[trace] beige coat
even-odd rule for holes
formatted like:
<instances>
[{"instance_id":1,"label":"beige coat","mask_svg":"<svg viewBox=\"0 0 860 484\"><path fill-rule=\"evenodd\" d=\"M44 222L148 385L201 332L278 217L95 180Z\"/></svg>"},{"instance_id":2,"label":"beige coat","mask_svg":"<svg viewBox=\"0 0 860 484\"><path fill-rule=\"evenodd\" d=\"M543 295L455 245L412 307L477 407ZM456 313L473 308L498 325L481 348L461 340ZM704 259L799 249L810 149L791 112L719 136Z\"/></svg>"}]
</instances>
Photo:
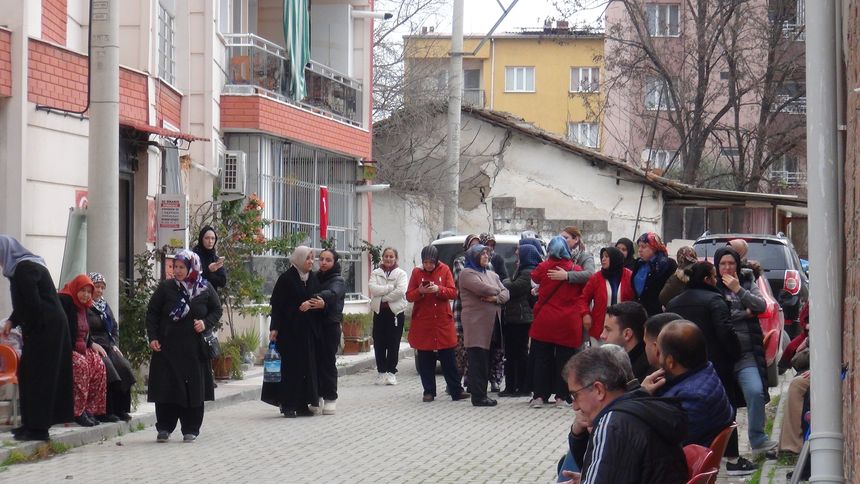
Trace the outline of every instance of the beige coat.
<instances>
[{"instance_id":1,"label":"beige coat","mask_svg":"<svg viewBox=\"0 0 860 484\"><path fill-rule=\"evenodd\" d=\"M494 272L488 271L482 273L470 268L466 268L460 273L458 282L462 304L461 320L463 328L464 347L477 347L489 350L495 321L497 317L501 317L501 308L509 299L509 292L502 283ZM481 301L483 296L498 296L498 303Z\"/></svg>"}]
</instances>

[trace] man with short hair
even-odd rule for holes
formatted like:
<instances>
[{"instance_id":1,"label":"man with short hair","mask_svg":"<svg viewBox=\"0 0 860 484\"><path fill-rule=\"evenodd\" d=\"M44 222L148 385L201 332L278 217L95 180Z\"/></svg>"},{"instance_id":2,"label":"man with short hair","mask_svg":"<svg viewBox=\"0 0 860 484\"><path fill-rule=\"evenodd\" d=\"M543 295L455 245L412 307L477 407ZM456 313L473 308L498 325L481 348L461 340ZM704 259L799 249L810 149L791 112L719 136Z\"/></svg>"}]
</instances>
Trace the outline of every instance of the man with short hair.
<instances>
[{"instance_id":1,"label":"man with short hair","mask_svg":"<svg viewBox=\"0 0 860 484\"><path fill-rule=\"evenodd\" d=\"M602 348L589 348L572 357L564 367L563 375L568 385L577 417L571 428L569 440L572 453L582 471L579 475L572 473L565 474L584 484L605 483L648 483L673 484L687 482L688 476L685 455L680 444L686 434L686 418L680 405L676 401L648 396L644 391L625 392L627 382L624 371L612 353ZM589 435L588 427L594 428Z\"/></svg>"},{"instance_id":2,"label":"man with short hair","mask_svg":"<svg viewBox=\"0 0 860 484\"><path fill-rule=\"evenodd\" d=\"M660 369L659 358L659 349L657 345L657 339L660 332L664 326L673 321L684 319L679 314L666 312L654 315L648 318L645 323L644 335L643 340L645 347L645 351L649 365L653 368Z\"/></svg>"},{"instance_id":3,"label":"man with short hair","mask_svg":"<svg viewBox=\"0 0 860 484\"><path fill-rule=\"evenodd\" d=\"M644 327L645 322L648 317L646 310L641 304L633 301L625 301L607 307L603 331L600 336L601 342L615 344L624 348L627 352L633 368L634 375L640 382L654 370L649 364L645 350L645 345L643 341Z\"/></svg>"},{"instance_id":4,"label":"man with short hair","mask_svg":"<svg viewBox=\"0 0 860 484\"><path fill-rule=\"evenodd\" d=\"M734 410L730 404L721 381L708 358L704 335L695 323L684 320L677 320L667 323L660 332L657 340L660 369L650 375L644 380L642 385L645 390L658 396L675 398L679 400L688 417L688 434L683 443L709 446L718 433L731 424L734 419Z\"/></svg>"}]
</instances>

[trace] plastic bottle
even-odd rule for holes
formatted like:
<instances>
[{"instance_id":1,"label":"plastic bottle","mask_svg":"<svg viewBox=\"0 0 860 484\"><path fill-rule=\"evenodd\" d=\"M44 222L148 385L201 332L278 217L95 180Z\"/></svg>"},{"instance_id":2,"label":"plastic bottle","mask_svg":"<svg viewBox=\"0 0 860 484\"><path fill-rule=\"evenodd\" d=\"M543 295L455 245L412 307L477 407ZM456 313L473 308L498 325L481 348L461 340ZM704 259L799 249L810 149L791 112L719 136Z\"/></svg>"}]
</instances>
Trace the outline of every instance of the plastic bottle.
<instances>
[{"instance_id":1,"label":"plastic bottle","mask_svg":"<svg viewBox=\"0 0 860 484\"><path fill-rule=\"evenodd\" d=\"M263 364L264 368L264 382L271 382L276 383L281 381L281 356L277 350L274 342L271 342L268 350L265 356Z\"/></svg>"}]
</instances>

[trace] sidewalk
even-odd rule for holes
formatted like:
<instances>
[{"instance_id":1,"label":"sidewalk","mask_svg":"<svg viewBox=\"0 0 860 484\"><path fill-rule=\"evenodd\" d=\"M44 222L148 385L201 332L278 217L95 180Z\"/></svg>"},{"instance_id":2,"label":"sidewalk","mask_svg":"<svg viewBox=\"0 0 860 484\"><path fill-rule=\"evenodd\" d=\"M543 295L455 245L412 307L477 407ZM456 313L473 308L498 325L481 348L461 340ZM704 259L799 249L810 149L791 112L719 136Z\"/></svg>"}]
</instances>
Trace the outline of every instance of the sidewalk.
<instances>
[{"instance_id":1,"label":"sidewalk","mask_svg":"<svg viewBox=\"0 0 860 484\"><path fill-rule=\"evenodd\" d=\"M51 441L48 445L74 447L97 442L140 430L155 424L155 408L153 403L146 402L146 395L139 395L140 401L129 422L103 423L94 427L81 427L73 423L55 425L50 429ZM236 380L219 381L215 393L215 400L206 402L206 413L241 402L259 399L263 375L262 366L255 366L245 372L244 379ZM6 462L12 455L14 459L23 457L28 458L35 455L46 455L45 442L20 442L13 439L10 426L0 426L0 465ZM353 374L376 367L373 351L352 355L339 355L337 359L338 375L343 376ZM412 356L412 350L404 340L400 347L400 357Z\"/></svg>"}]
</instances>

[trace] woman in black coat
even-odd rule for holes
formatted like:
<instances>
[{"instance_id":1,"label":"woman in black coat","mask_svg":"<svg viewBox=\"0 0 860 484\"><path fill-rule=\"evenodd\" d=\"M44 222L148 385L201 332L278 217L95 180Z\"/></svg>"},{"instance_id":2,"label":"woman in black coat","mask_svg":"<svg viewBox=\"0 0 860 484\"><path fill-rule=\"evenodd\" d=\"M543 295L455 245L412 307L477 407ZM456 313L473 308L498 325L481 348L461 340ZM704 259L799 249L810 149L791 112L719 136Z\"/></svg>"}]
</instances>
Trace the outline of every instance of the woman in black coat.
<instances>
[{"instance_id":1,"label":"woman in black coat","mask_svg":"<svg viewBox=\"0 0 860 484\"><path fill-rule=\"evenodd\" d=\"M673 274L677 268L676 262L668 257L667 249L658 235L652 232L643 234L637 241L639 257L634 267L632 282L636 296L636 301L644 306L649 317L664 311L659 299L659 295L668 279Z\"/></svg>"},{"instance_id":2,"label":"woman in black coat","mask_svg":"<svg viewBox=\"0 0 860 484\"><path fill-rule=\"evenodd\" d=\"M319 295L311 300L312 309L321 309L321 334L317 342L316 355L318 374L319 394L324 400L322 415L333 415L336 409L337 391L337 380L336 355L340 342L342 329L343 311L346 289L339 260L339 256L335 249L327 249L320 252L319 259L320 266L316 275L319 282Z\"/></svg>"},{"instance_id":3,"label":"woman in black coat","mask_svg":"<svg viewBox=\"0 0 860 484\"><path fill-rule=\"evenodd\" d=\"M315 413L307 406L319 407L318 377L315 351L321 332L321 325L318 311L311 311L312 307L311 299L319 293L319 283L312 271L314 256L312 249L305 246L300 246L295 248L290 257L291 267L280 276L273 290L270 302L271 307L270 322L270 340L275 342L281 357L281 381L276 383L272 382L263 382L261 400L272 405L279 407L282 414L289 419L298 416L311 416Z\"/></svg>"},{"instance_id":4,"label":"woman in black coat","mask_svg":"<svg viewBox=\"0 0 860 484\"><path fill-rule=\"evenodd\" d=\"M211 226L204 226L199 233L197 245L192 250L199 256L201 265L203 278L208 282L210 286L218 290L226 285L226 272L224 268L224 259L219 257L216 251L216 247L218 239L216 232Z\"/></svg>"},{"instance_id":5,"label":"woman in black coat","mask_svg":"<svg viewBox=\"0 0 860 484\"><path fill-rule=\"evenodd\" d=\"M21 327L24 339L24 349L18 371L22 426L12 430L15 440L49 440L48 430L53 424L73 421L73 388L71 344L66 316L59 302L55 286L43 259L26 250L15 238L0 234L0 265L4 276L9 279L13 311L1 329L6 337L13 327Z\"/></svg>"},{"instance_id":6,"label":"woman in black coat","mask_svg":"<svg viewBox=\"0 0 860 484\"><path fill-rule=\"evenodd\" d=\"M153 353L150 364L148 392L148 402L155 402L157 438L157 442L166 442L179 420L184 441L193 442L199 434L204 414L204 402L214 400L214 381L211 369L211 362L201 333L216 327L222 314L222 307L217 294L202 277L199 258L193 251L183 250L176 255L174 262L174 279L161 282L156 289L149 303L146 316L147 336Z\"/></svg>"},{"instance_id":7,"label":"woman in black coat","mask_svg":"<svg viewBox=\"0 0 860 484\"><path fill-rule=\"evenodd\" d=\"M527 383L528 369L528 334L533 318L532 301L535 300L531 297L532 287L531 274L533 269L542 262L539 251L532 245L520 245L517 250L518 264L512 279L504 279L503 284L509 291L511 297L505 306L504 335L505 369L505 389L499 393L499 397L509 397L530 396L530 390Z\"/></svg>"}]
</instances>

